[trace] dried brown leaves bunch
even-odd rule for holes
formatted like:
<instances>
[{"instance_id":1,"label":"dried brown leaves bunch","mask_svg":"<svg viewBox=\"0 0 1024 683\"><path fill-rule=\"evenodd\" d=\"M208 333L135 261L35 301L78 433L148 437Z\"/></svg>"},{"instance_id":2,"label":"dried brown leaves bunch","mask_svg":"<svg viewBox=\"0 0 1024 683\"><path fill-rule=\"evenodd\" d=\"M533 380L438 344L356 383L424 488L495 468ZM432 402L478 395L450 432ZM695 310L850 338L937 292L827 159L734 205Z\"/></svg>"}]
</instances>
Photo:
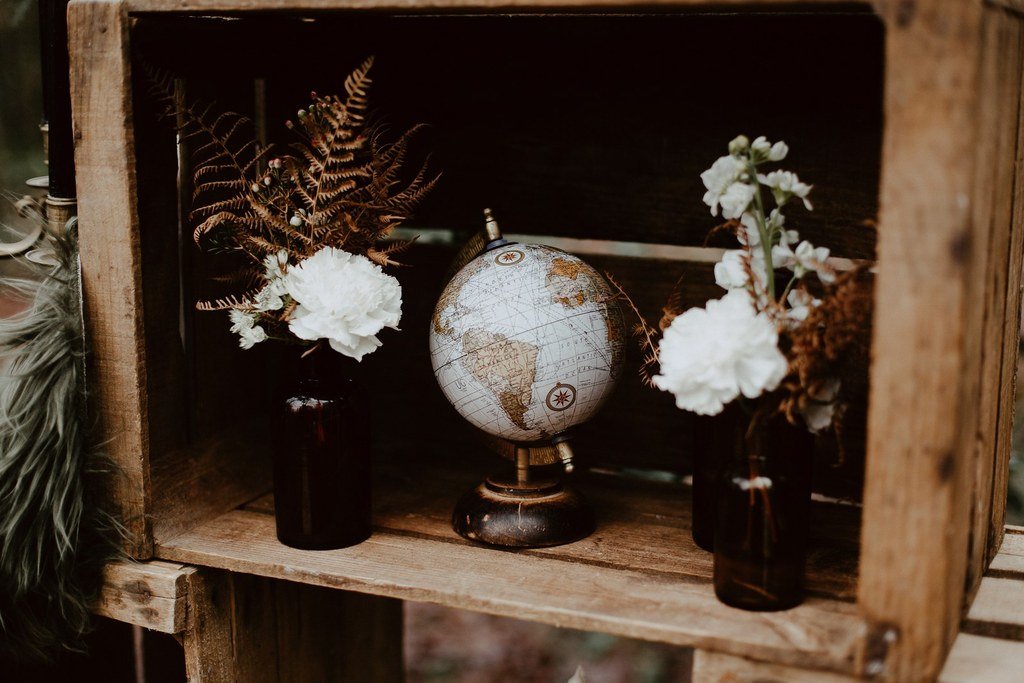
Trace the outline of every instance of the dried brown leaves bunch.
<instances>
[{"instance_id":1,"label":"dried brown leaves bunch","mask_svg":"<svg viewBox=\"0 0 1024 683\"><path fill-rule=\"evenodd\" d=\"M196 304L202 310L237 308L254 296L269 257L296 264L326 246L365 256L381 266L398 264L392 257L409 246L408 240L382 243L404 221L435 184L437 177L428 177L425 164L409 180L403 171L411 138L420 128L411 129L391 144L383 144L380 134L366 123L372 61L369 57L344 80L344 97L311 94L311 103L286 124L300 139L286 147L262 146L254 139L252 122L245 116L229 112L213 115L211 106L177 105L170 80L155 78L155 91L179 125L180 140L193 142L193 207L190 215L196 244L215 250L245 254L247 265L232 278L246 287L244 295Z\"/></svg>"}]
</instances>

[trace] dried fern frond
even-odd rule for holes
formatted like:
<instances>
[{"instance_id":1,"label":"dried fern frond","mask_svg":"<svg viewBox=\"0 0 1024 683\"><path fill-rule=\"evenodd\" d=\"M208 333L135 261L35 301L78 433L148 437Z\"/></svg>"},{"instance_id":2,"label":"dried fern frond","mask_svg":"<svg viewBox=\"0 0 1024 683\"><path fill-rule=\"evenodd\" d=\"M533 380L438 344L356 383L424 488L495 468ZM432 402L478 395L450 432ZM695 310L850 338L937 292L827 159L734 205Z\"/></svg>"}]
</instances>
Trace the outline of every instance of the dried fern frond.
<instances>
[{"instance_id":1,"label":"dried fern frond","mask_svg":"<svg viewBox=\"0 0 1024 683\"><path fill-rule=\"evenodd\" d=\"M659 347L654 341L659 331L648 323L632 299L611 273L606 271L605 276L616 293L616 298L620 298L624 301L635 316L637 321L632 330L633 336L637 338L642 356L641 364L639 368L639 374L643 383L648 386L653 386L653 378L656 372L659 358Z\"/></svg>"}]
</instances>

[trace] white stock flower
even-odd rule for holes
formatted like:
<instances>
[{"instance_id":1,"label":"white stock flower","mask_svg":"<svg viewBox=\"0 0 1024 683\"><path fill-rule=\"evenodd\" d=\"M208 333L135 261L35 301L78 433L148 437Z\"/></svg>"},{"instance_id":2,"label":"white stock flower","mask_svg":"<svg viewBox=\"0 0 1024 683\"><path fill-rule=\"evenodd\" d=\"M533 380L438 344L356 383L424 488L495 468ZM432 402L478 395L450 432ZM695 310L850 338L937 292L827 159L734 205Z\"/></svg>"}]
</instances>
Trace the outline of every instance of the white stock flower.
<instances>
[{"instance_id":1,"label":"white stock flower","mask_svg":"<svg viewBox=\"0 0 1024 683\"><path fill-rule=\"evenodd\" d=\"M746 166L742 160L732 156L723 156L716 160L710 168L703 172L700 176L707 190L703 198L704 203L711 207L711 215L717 215L719 202L722 195L740 176Z\"/></svg>"},{"instance_id":2,"label":"white stock flower","mask_svg":"<svg viewBox=\"0 0 1024 683\"><path fill-rule=\"evenodd\" d=\"M801 277L810 271L816 272L821 280L826 283L835 279L831 269L825 265L830 252L826 247L814 247L810 242L803 240L792 253L795 261L793 268L795 276Z\"/></svg>"},{"instance_id":3,"label":"white stock flower","mask_svg":"<svg viewBox=\"0 0 1024 683\"><path fill-rule=\"evenodd\" d=\"M840 387L840 380L832 378L827 380L814 391L810 393L811 401L802 408L800 412L810 432L816 433L830 426L834 418L837 408L837 399Z\"/></svg>"},{"instance_id":4,"label":"white stock flower","mask_svg":"<svg viewBox=\"0 0 1024 683\"><path fill-rule=\"evenodd\" d=\"M721 205L723 218L732 219L740 218L749 206L756 192L756 187L740 181L731 184L720 197L719 201Z\"/></svg>"},{"instance_id":5,"label":"white stock flower","mask_svg":"<svg viewBox=\"0 0 1024 683\"><path fill-rule=\"evenodd\" d=\"M776 202L780 206L784 205L793 195L802 200L807 210L812 210L813 207L807 197L812 187L800 181L796 174L788 171L772 171L766 175L758 174L758 182L772 189Z\"/></svg>"},{"instance_id":6,"label":"white stock flower","mask_svg":"<svg viewBox=\"0 0 1024 683\"><path fill-rule=\"evenodd\" d=\"M267 339L266 331L260 326L255 324L258 319L258 315L254 313L249 313L235 309L230 309L229 316L232 323L230 331L239 335L239 344L242 349L251 349L254 345Z\"/></svg>"},{"instance_id":7,"label":"white stock flower","mask_svg":"<svg viewBox=\"0 0 1024 683\"><path fill-rule=\"evenodd\" d=\"M766 287L766 270L764 266L764 255L760 247L754 247L749 251L745 249L726 250L721 260L715 264L714 271L716 284L727 290L742 288L746 288L750 282L750 276L752 272L758 286L758 293L762 295Z\"/></svg>"},{"instance_id":8,"label":"white stock flower","mask_svg":"<svg viewBox=\"0 0 1024 683\"><path fill-rule=\"evenodd\" d=\"M774 390L787 372L788 363L778 348L778 334L775 326L765 313L756 313L748 292L734 288L718 300L710 300L704 308L692 308L676 318L666 330L659 346L660 374L654 377L654 386L674 394L679 408L705 415L718 414L726 404L736 399L741 394L749 398L756 398L766 391Z\"/></svg>"},{"instance_id":9,"label":"white stock flower","mask_svg":"<svg viewBox=\"0 0 1024 683\"><path fill-rule=\"evenodd\" d=\"M815 308L821 304L821 300L815 298L804 289L792 289L787 296L787 300L789 307L785 314L788 321L794 324L798 324L806 320L812 309Z\"/></svg>"},{"instance_id":10,"label":"white stock flower","mask_svg":"<svg viewBox=\"0 0 1024 683\"><path fill-rule=\"evenodd\" d=\"M751 143L750 147L756 156L767 158L767 157L771 150L772 146L765 136L759 136Z\"/></svg>"},{"instance_id":11,"label":"white stock flower","mask_svg":"<svg viewBox=\"0 0 1024 683\"><path fill-rule=\"evenodd\" d=\"M760 245L760 231L756 217L752 214L748 212L742 215L740 219L741 225L744 230L739 233L738 238L741 244L747 245L753 247Z\"/></svg>"},{"instance_id":12,"label":"white stock flower","mask_svg":"<svg viewBox=\"0 0 1024 683\"><path fill-rule=\"evenodd\" d=\"M334 350L359 361L382 344L376 336L385 326L397 329L401 316L402 290L397 280L367 258L330 247L325 247L298 264L290 266L283 278L287 292L298 305L292 315L289 324L289 330L300 339L309 340L327 339Z\"/></svg>"},{"instance_id":13,"label":"white stock flower","mask_svg":"<svg viewBox=\"0 0 1024 683\"><path fill-rule=\"evenodd\" d=\"M773 144L768 154L768 160L775 162L783 160L787 156L789 149L787 143L780 141Z\"/></svg>"}]
</instances>

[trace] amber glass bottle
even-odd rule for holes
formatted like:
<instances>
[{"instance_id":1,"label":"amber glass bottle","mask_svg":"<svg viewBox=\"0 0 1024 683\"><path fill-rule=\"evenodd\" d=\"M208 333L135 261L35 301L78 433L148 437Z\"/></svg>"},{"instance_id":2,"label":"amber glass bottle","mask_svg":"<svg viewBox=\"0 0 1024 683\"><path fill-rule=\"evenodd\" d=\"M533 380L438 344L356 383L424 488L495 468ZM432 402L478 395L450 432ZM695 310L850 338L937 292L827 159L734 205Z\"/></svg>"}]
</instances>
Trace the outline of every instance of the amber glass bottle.
<instances>
[{"instance_id":1,"label":"amber glass bottle","mask_svg":"<svg viewBox=\"0 0 1024 683\"><path fill-rule=\"evenodd\" d=\"M713 551L716 511L721 468L729 463L740 444L743 434L738 420L746 414L735 402L726 406L723 412L714 416L695 416L693 426L692 479L692 501L691 534L697 546L709 552Z\"/></svg>"},{"instance_id":2,"label":"amber glass bottle","mask_svg":"<svg viewBox=\"0 0 1024 683\"><path fill-rule=\"evenodd\" d=\"M357 378L355 362L325 347L299 360L292 376L291 391L283 391L281 422L277 434L273 471L277 536L283 544L302 549L321 550L342 548L357 544L371 536L370 431L368 405Z\"/></svg>"},{"instance_id":3,"label":"amber glass bottle","mask_svg":"<svg viewBox=\"0 0 1024 683\"><path fill-rule=\"evenodd\" d=\"M726 604L746 610L767 611L789 609L803 600L803 580L810 508L813 437L802 428L792 426L777 416L760 428L754 428L740 441L743 445L723 467L717 491L718 500L714 540L714 586L717 597Z\"/></svg>"}]
</instances>

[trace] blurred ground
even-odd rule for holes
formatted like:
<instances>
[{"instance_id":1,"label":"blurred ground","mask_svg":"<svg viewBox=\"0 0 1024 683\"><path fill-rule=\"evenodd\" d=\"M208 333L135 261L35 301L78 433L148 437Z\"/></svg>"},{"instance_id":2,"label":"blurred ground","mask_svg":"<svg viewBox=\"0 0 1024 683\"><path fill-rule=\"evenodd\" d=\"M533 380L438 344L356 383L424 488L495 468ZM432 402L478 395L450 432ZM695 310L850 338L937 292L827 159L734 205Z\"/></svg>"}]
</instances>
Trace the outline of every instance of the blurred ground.
<instances>
[{"instance_id":1,"label":"blurred ground","mask_svg":"<svg viewBox=\"0 0 1024 683\"><path fill-rule=\"evenodd\" d=\"M578 665L583 665L587 683L661 683L689 681L692 652L685 649L619 638L603 634L563 629L425 604L406 603L405 655L408 683L491 683L502 681L563 683L572 676Z\"/></svg>"}]
</instances>

